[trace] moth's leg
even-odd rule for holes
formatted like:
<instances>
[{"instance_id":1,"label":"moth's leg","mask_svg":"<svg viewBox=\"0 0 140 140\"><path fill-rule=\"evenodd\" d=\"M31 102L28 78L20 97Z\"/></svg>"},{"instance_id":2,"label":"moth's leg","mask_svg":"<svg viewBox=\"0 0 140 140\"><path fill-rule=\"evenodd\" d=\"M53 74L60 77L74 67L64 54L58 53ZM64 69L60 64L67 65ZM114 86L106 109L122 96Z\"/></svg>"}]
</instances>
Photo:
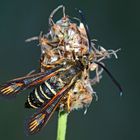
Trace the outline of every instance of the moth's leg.
<instances>
[{"instance_id":1,"label":"moth's leg","mask_svg":"<svg viewBox=\"0 0 140 140\"><path fill-rule=\"evenodd\" d=\"M67 111L70 112L70 97L71 99L70 93L67 98Z\"/></svg>"},{"instance_id":2,"label":"moth's leg","mask_svg":"<svg viewBox=\"0 0 140 140\"><path fill-rule=\"evenodd\" d=\"M32 70L28 73L27 74L26 76L29 76L35 73L36 70Z\"/></svg>"},{"instance_id":3,"label":"moth's leg","mask_svg":"<svg viewBox=\"0 0 140 140\"><path fill-rule=\"evenodd\" d=\"M98 69L96 68L96 76L93 79L90 79L91 85L94 85L96 84L99 83L100 79L102 78L103 69L102 68L99 70L99 68ZM98 67L98 66L97 66Z\"/></svg>"}]
</instances>

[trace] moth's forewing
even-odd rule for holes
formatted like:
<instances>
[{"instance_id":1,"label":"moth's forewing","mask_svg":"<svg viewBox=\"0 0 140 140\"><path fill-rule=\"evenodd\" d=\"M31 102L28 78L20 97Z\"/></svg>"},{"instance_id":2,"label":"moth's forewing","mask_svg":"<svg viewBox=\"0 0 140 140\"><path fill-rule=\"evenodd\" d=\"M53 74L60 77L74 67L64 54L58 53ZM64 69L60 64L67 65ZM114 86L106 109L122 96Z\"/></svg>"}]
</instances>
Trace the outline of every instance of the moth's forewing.
<instances>
[{"instance_id":1,"label":"moth's forewing","mask_svg":"<svg viewBox=\"0 0 140 140\"><path fill-rule=\"evenodd\" d=\"M50 102L45 104L34 116L30 119L27 125L27 131L28 129L27 133L29 134L33 134L36 133L42 129L47 123L50 118L58 106L61 100L64 96L64 95L68 93L68 92L71 88L73 85L70 86L69 84L68 86L66 86L59 91L50 101Z\"/></svg>"},{"instance_id":2,"label":"moth's forewing","mask_svg":"<svg viewBox=\"0 0 140 140\"><path fill-rule=\"evenodd\" d=\"M59 66L53 69L48 70L44 72L36 73L38 74L27 75L27 76L15 79L12 80L6 83L0 87L0 95L5 96L11 96L15 95L21 91L25 90L26 89L37 85L42 83L46 80L55 75L60 71L64 69L60 68L60 66Z\"/></svg>"}]
</instances>

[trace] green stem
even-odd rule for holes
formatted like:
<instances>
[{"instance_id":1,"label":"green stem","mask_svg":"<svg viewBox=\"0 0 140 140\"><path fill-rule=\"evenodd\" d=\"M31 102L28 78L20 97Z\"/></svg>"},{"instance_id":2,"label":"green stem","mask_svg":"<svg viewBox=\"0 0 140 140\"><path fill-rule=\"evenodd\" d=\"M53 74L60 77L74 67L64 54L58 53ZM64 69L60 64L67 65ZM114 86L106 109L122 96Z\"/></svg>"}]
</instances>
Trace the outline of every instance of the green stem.
<instances>
[{"instance_id":1,"label":"green stem","mask_svg":"<svg viewBox=\"0 0 140 140\"><path fill-rule=\"evenodd\" d=\"M66 134L67 125L67 121L68 113L63 111L59 111L58 116L58 122L57 135L57 140L65 140Z\"/></svg>"}]
</instances>

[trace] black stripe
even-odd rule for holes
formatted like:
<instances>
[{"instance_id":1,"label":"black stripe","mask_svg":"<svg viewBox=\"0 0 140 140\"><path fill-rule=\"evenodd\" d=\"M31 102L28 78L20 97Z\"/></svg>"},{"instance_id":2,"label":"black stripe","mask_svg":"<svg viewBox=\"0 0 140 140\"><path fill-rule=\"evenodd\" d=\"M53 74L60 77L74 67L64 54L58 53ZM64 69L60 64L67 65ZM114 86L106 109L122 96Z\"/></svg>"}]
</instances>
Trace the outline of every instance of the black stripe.
<instances>
[{"instance_id":1,"label":"black stripe","mask_svg":"<svg viewBox=\"0 0 140 140\"><path fill-rule=\"evenodd\" d=\"M46 102L46 100L49 100L45 98L45 97L40 90L40 86L42 87L42 85L38 86L37 88L37 91L40 98Z\"/></svg>"},{"instance_id":2,"label":"black stripe","mask_svg":"<svg viewBox=\"0 0 140 140\"><path fill-rule=\"evenodd\" d=\"M35 90L32 91L34 92L31 92L29 97L32 104L37 107L40 107L42 104L38 99L35 94Z\"/></svg>"},{"instance_id":3,"label":"black stripe","mask_svg":"<svg viewBox=\"0 0 140 140\"><path fill-rule=\"evenodd\" d=\"M31 107L28 101L27 99L24 105L25 108L34 108L32 107Z\"/></svg>"},{"instance_id":4,"label":"black stripe","mask_svg":"<svg viewBox=\"0 0 140 140\"><path fill-rule=\"evenodd\" d=\"M51 81L51 79L48 79L47 82L53 90L57 93L60 89L61 87L59 85L59 81L55 82Z\"/></svg>"},{"instance_id":5,"label":"black stripe","mask_svg":"<svg viewBox=\"0 0 140 140\"><path fill-rule=\"evenodd\" d=\"M32 105L34 105L36 107L40 107L44 104L43 103L39 101L40 100L36 97L35 93L35 89L36 89L37 92L39 97L43 100L44 100L45 103L49 102L49 100L54 96L49 89L45 84L44 82L43 84L42 84L38 86L29 94L29 97L28 97ZM24 106L26 107L24 108L33 108L28 101L29 100L26 101ZM41 86L44 93L45 95L46 93L46 97L47 95L50 99L48 99L44 96L40 90L40 86Z\"/></svg>"},{"instance_id":6,"label":"black stripe","mask_svg":"<svg viewBox=\"0 0 140 140\"><path fill-rule=\"evenodd\" d=\"M35 95L35 88L29 95L29 97L28 97L32 105L34 105L36 107L41 107L43 103L40 102ZM29 104L28 99L25 103L25 107L28 108L34 108Z\"/></svg>"},{"instance_id":7,"label":"black stripe","mask_svg":"<svg viewBox=\"0 0 140 140\"><path fill-rule=\"evenodd\" d=\"M42 85L41 85L44 92L49 98L52 98L54 95L45 84L44 82Z\"/></svg>"}]
</instances>

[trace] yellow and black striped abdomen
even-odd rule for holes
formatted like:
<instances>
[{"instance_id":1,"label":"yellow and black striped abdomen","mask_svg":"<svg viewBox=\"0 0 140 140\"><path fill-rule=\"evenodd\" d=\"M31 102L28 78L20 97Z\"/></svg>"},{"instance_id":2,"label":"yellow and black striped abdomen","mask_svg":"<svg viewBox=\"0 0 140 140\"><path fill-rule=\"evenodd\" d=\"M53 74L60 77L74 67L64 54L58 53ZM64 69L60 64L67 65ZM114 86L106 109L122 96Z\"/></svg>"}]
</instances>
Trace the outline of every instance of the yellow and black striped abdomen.
<instances>
[{"instance_id":1,"label":"yellow and black striped abdomen","mask_svg":"<svg viewBox=\"0 0 140 140\"><path fill-rule=\"evenodd\" d=\"M59 87L60 88L58 84L53 82L50 82L50 80L48 80L46 81L40 85L39 85L36 87L35 88L29 95L27 100L25 104L25 108L36 108L40 107L45 103L49 101L58 91Z\"/></svg>"},{"instance_id":2,"label":"yellow and black striped abdomen","mask_svg":"<svg viewBox=\"0 0 140 140\"><path fill-rule=\"evenodd\" d=\"M45 104L50 101L50 99L56 95L65 85L69 84L75 75L76 75L79 71L80 73L82 68L81 63L76 62L79 64L70 67L70 68L65 71L60 72L58 75L54 76L53 76L49 79L40 85L37 85L34 90L30 93L26 102L25 105L26 108L37 108L42 107L43 104Z\"/></svg>"}]
</instances>

